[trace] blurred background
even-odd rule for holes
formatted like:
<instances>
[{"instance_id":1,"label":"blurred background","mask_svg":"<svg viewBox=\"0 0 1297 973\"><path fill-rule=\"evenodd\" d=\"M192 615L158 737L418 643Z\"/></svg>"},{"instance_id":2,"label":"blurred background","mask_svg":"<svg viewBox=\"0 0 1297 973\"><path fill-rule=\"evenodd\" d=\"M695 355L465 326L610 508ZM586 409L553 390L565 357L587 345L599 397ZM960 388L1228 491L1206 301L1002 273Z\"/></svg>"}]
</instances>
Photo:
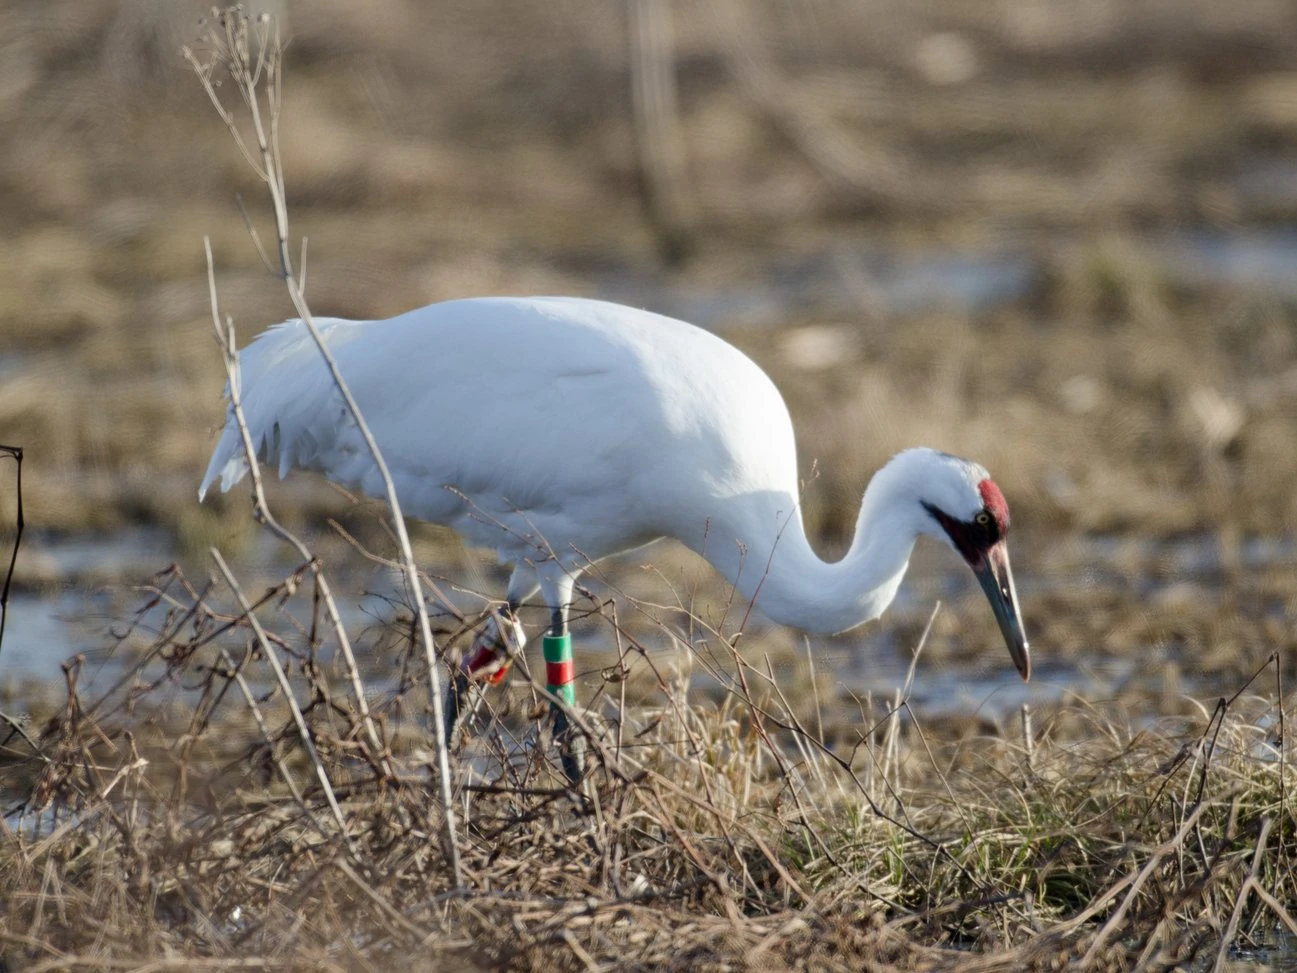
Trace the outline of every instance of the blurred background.
<instances>
[{"instance_id":1,"label":"blurred background","mask_svg":"<svg viewBox=\"0 0 1297 973\"><path fill-rule=\"evenodd\" d=\"M581 294L641 305L713 328L749 352L781 385L798 428L808 525L827 557L842 553L868 476L897 449L923 443L979 459L992 470L1014 509L1014 565L1039 668L1030 688L1018 684L975 584L944 551L920 549L898 604L877 626L813 645L828 684L847 694L893 686L937 598L945 599L916 682L930 706L998 716L1023 700L1128 697L1155 714L1230 692L1275 650L1292 672L1297 548L1297 7L1285 0L917 0L657 0L280 2L270 6L289 41L281 136L293 233L308 237L307 296L315 314L378 318L437 300L480 294ZM201 579L214 543L269 571L291 562L256 531L243 492L199 506L194 492L223 417L222 370L211 333L202 239L212 237L221 297L243 340L293 313L281 284L263 269L240 216L240 198L263 236L271 232L264 195L179 53L202 36L206 5L169 0L7 0L0 20L0 442L23 447L26 529L0 662L0 703L25 698L73 652L109 652L150 575L175 559ZM314 539L359 607L375 571L324 526L326 514L382 549L381 517L304 475L277 486L274 509ZM420 556L438 571L498 595L504 582L489 560L436 530L419 530ZM618 566L626 589L662 598L677 576L707 586L708 570L671 547ZM12 462L0 463L0 540L12 541L16 499ZM802 660L799 636L771 629L766 636Z\"/></svg>"}]
</instances>

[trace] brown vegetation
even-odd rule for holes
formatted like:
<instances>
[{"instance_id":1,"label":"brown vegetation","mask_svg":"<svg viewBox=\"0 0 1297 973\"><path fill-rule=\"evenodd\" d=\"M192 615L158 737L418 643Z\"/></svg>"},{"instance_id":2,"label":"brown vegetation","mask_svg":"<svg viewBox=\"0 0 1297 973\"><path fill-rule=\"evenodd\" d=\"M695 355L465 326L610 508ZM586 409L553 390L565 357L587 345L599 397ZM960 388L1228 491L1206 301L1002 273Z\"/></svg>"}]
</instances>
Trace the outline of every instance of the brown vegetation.
<instances>
[{"instance_id":1,"label":"brown vegetation","mask_svg":"<svg viewBox=\"0 0 1297 973\"><path fill-rule=\"evenodd\" d=\"M1231 941L1267 940L1278 922L1297 935L1288 907L1294 898L1291 742L1282 742L1281 710L1257 696L1237 695L1197 719L1149 724L1112 707L1072 707L1032 728L1029 720L1002 733L924 727L899 692L895 703L862 705L860 731L826 741L814 689L791 701L768 669L702 646L673 625L655 631L715 673L726 689L714 704L691 694L605 612L607 636L623 647L619 663L584 680L594 768L579 794L549 761L539 688L525 673L506 694L512 712L492 710L454 766L463 888L453 886L430 774L433 744L422 731L428 702L408 621L387 632L397 678L367 675L364 697L381 735L372 741L306 566L256 600L264 641L224 588L197 592L174 570L161 575L135 635L137 659L113 690L84 697L72 664L66 700L40 729L8 734L4 766L19 808L10 808L0 850L0 953L13 969L145 968L442 969L741 969L876 970L1173 969L1204 955L1224 961ZM291 692L273 692L272 654L292 672ZM628 681L654 697L653 705L626 703ZM1264 693L1273 665L1242 690Z\"/></svg>"},{"instance_id":2,"label":"brown vegetation","mask_svg":"<svg viewBox=\"0 0 1297 973\"><path fill-rule=\"evenodd\" d=\"M858 699L849 719L818 677L790 684L788 638L740 639L719 620L725 593L695 582L665 606L647 603L624 568L587 607L607 647L581 682L595 769L578 795L548 765L542 693L525 673L454 765L454 827L438 798L425 659L409 617L354 635L360 663L337 651L343 630L323 623L329 598L310 559L254 600L261 636L231 583L196 589L173 566L118 646L122 681L85 688L72 661L64 695L25 700L33 721L0 724L7 810L0 839L0 959L14 969L116 968L901 969L1167 969L1229 961L1229 950L1294 928L1291 708L1294 492L1297 331L1285 295L1194 279L1167 251L1165 232L1254 228L1291 217L1294 197L1255 188L1295 139L1292 10L1267 2L1059 11L1037 5L814 6L675 5L672 32L641 2L634 22L610 5L404 5L394 2L291 11L283 149L294 228L312 239L304 275L315 310L369 317L464 293L556 291L699 301L780 381L801 428L811 519L840 538L868 473L896 448L922 441L983 459L1013 498L1018 543L1038 587L1026 619L1047 656L1128 662L1132 683L1107 704L1067 700L1033 717L925 720L908 705L910 682L892 700ZM29 131L0 149L0 190L14 233L0 244L0 438L27 448L29 521L48 533L160 523L193 553L250 535L238 503L195 511L191 492L221 410L200 239L210 232L225 307L245 333L293 313L227 203L237 186L265 236L246 171L171 52L198 33L170 5L13 4L0 13L18 56L0 60L0 119ZM881 247L898 262L933 251L1025 255L1027 285L993 307L891 304L865 256ZM631 68L657 72L670 33L679 85L676 156L649 159L631 119ZM990 619L957 608L892 625L928 657L963 659L990 641ZM345 508L331 493L276 492L289 525ZM367 542L385 538L367 509L346 509L347 527ZM1181 694L1182 677L1226 697L1214 711ZM734 300L767 275L780 281L765 304ZM442 533L420 532L419 554L454 550ZM676 565L667 551L653 580L657 599ZM462 885L451 880L448 833L463 863ZM1202 544L1213 553L1208 569L1183 567ZM271 681L269 662L282 656L288 684ZM657 33L629 44L628 22Z\"/></svg>"}]
</instances>

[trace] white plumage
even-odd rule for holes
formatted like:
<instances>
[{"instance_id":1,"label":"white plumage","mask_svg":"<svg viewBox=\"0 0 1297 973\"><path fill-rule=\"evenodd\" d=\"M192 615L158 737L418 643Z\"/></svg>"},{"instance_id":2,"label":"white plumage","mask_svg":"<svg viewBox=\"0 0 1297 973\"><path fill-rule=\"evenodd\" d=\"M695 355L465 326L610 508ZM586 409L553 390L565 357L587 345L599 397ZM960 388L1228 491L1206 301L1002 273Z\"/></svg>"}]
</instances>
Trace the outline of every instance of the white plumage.
<instances>
[{"instance_id":1,"label":"white plumage","mask_svg":"<svg viewBox=\"0 0 1297 973\"><path fill-rule=\"evenodd\" d=\"M855 541L842 561L826 564L810 549L798 509L798 475L792 422L777 388L750 359L715 335L678 320L609 303L573 298L486 298L439 303L379 322L315 319L384 454L406 514L451 526L476 545L492 547L515 568L508 591L515 605L540 587L548 605L565 609L574 580L592 561L670 535L703 555L769 618L812 631L837 632L878 616L893 598L919 533L946 540L980 573L1020 670L1026 675L1026 654L1003 541L1008 509L989 500L987 471L973 463L927 449L902 452L874 476L864 496ZM283 475L292 467L314 469L374 496L384 495L379 476L305 325L291 320L265 332L240 353L243 408L259 454ZM217 478L226 491L247 472L241 439L231 414L200 486L200 498Z\"/></svg>"}]
</instances>

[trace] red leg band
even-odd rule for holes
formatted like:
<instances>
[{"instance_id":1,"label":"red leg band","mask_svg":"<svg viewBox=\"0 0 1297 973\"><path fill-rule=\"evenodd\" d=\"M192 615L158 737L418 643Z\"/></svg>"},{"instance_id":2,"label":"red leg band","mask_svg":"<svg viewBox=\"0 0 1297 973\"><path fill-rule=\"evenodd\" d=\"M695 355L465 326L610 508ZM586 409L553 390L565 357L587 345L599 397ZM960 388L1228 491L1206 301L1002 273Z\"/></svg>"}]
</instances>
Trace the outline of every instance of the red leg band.
<instances>
[{"instance_id":1,"label":"red leg band","mask_svg":"<svg viewBox=\"0 0 1297 973\"><path fill-rule=\"evenodd\" d=\"M574 663L572 659L546 663L546 673L548 685L554 687L566 686L574 681L575 675Z\"/></svg>"}]
</instances>

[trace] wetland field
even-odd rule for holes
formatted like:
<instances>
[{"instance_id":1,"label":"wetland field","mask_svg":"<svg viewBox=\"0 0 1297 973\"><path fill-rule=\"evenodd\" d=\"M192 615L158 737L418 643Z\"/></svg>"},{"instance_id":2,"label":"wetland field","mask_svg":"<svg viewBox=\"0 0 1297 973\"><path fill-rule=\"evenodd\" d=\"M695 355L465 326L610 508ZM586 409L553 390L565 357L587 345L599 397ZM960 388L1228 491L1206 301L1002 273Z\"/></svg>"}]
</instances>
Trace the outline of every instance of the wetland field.
<instances>
[{"instance_id":1,"label":"wetland field","mask_svg":"<svg viewBox=\"0 0 1297 973\"><path fill-rule=\"evenodd\" d=\"M428 676L384 508L303 474L266 482L270 510L310 548L311 562L255 521L245 488L198 504L195 491L225 414L203 243L210 237L219 302L243 341L295 311L248 235L276 239L268 197L180 50L209 65L244 134L249 119L221 60L224 14L165 0L11 0L0 13L0 443L21 448L21 533L0 652L0 969L683 970L1297 970L1293 722L1297 619L1297 9L1287 2L752 2L271 2L269 13L285 39L278 137L294 253L314 314L369 318L469 294L577 294L644 306L709 327L752 355L783 391L797 427L807 529L826 558L843 554L868 477L897 450L921 443L982 461L1013 508L1011 548L1035 672L1021 683L973 577L944 550L920 543L898 599L881 620L841 636L808 638L749 613L703 561L668 543L608 561L586 576L574 623L578 688L593 769L581 795L562 786L526 663L482 701L468 736L452 741L453 829L439 797ZM439 650L456 655L507 579L494 560L443 529L409 523ZM18 539L18 463L0 455L0 555Z\"/></svg>"}]
</instances>

